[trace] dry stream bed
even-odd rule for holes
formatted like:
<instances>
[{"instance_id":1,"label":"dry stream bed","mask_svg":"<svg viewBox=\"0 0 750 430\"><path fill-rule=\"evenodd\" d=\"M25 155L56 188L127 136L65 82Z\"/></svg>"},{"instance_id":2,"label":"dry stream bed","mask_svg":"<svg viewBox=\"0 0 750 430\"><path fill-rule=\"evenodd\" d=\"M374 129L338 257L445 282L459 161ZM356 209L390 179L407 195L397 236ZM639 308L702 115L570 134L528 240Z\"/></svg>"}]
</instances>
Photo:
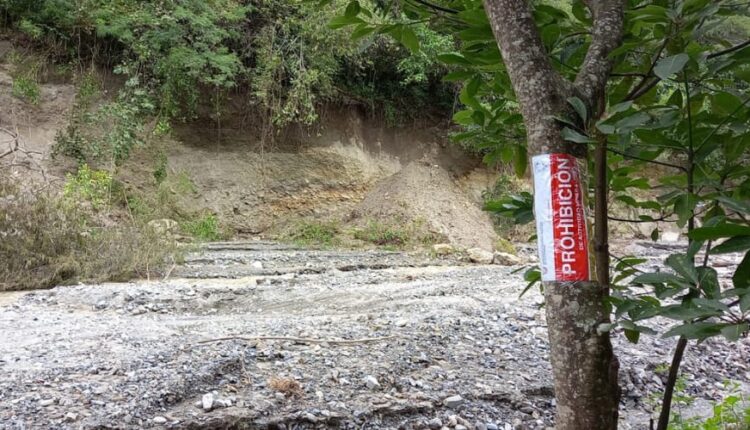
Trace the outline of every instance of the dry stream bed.
<instances>
[{"instance_id":1,"label":"dry stream bed","mask_svg":"<svg viewBox=\"0 0 750 430\"><path fill-rule=\"evenodd\" d=\"M169 279L60 287L51 290L0 295L0 429L159 428L192 429L296 428L407 429L550 429L554 410L545 322L537 291L518 299L524 283L513 267L467 264L453 257L438 259L419 254L378 251L305 250L264 242L210 244L174 270ZM618 333L614 339L621 363L622 429L646 429L653 404L651 396L661 391L665 373L653 372L669 360L674 340L644 336L638 345L630 345ZM701 413L725 392L723 381L732 380L748 387L750 342L746 339L734 345L715 339L689 349L684 365L687 394L696 396L695 404L683 413ZM635 243L627 251L652 257L655 264L669 251ZM252 338L202 342L232 336Z\"/></svg>"}]
</instances>

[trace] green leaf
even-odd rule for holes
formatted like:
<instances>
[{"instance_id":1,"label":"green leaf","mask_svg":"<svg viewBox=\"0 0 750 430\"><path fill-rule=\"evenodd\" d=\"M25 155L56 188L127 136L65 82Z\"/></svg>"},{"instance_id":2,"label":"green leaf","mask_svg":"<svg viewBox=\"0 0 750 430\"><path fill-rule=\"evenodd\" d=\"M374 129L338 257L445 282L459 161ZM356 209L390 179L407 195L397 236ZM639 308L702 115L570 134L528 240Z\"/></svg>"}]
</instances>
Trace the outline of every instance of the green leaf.
<instances>
[{"instance_id":1,"label":"green leaf","mask_svg":"<svg viewBox=\"0 0 750 430\"><path fill-rule=\"evenodd\" d=\"M353 0L346 7L344 15L349 18L356 17L359 13L361 9L359 2L357 0Z\"/></svg>"},{"instance_id":2,"label":"green leaf","mask_svg":"<svg viewBox=\"0 0 750 430\"><path fill-rule=\"evenodd\" d=\"M718 279L718 275L715 269L708 267L699 267L697 268L699 279L698 287L705 293L703 294L712 299L716 299L720 297L721 293L721 288Z\"/></svg>"},{"instance_id":3,"label":"green leaf","mask_svg":"<svg viewBox=\"0 0 750 430\"><path fill-rule=\"evenodd\" d=\"M576 97L569 97L567 100L569 104L573 107L580 118L582 119L583 123L586 123L588 119L588 115L586 106L584 102L580 98Z\"/></svg>"},{"instance_id":4,"label":"green leaf","mask_svg":"<svg viewBox=\"0 0 750 430\"><path fill-rule=\"evenodd\" d=\"M714 240L727 237L750 235L750 227L742 225L726 223L711 227L698 227L688 234L688 237L695 240Z\"/></svg>"},{"instance_id":5,"label":"green leaf","mask_svg":"<svg viewBox=\"0 0 750 430\"><path fill-rule=\"evenodd\" d=\"M719 254L735 252L741 252L750 249L750 236L737 236L731 238L716 246L711 249L711 254Z\"/></svg>"},{"instance_id":6,"label":"green leaf","mask_svg":"<svg viewBox=\"0 0 750 430\"><path fill-rule=\"evenodd\" d=\"M410 27L404 26L401 33L401 37L400 42L412 52L415 53L419 51L420 44L418 39L414 31Z\"/></svg>"},{"instance_id":7,"label":"green leaf","mask_svg":"<svg viewBox=\"0 0 750 430\"><path fill-rule=\"evenodd\" d=\"M747 252L743 259L737 267L734 274L732 278L733 284L735 288L740 289L746 288L750 287L750 252ZM747 297L748 307L750 307L750 293L745 296ZM743 308L743 313L745 310Z\"/></svg>"},{"instance_id":8,"label":"green leaf","mask_svg":"<svg viewBox=\"0 0 750 430\"><path fill-rule=\"evenodd\" d=\"M525 175L528 164L527 154L526 147L518 145L515 147L514 166L514 170L517 176L521 178Z\"/></svg>"},{"instance_id":9,"label":"green leaf","mask_svg":"<svg viewBox=\"0 0 750 430\"><path fill-rule=\"evenodd\" d=\"M720 196L715 199L721 202L729 208L736 211L741 213L750 214L750 203L729 197L725 196Z\"/></svg>"},{"instance_id":10,"label":"green leaf","mask_svg":"<svg viewBox=\"0 0 750 430\"><path fill-rule=\"evenodd\" d=\"M676 55L664 58L658 61L655 66L653 71L660 79L666 80L683 69L689 60L689 56L685 53L681 53Z\"/></svg>"},{"instance_id":11,"label":"green leaf","mask_svg":"<svg viewBox=\"0 0 750 430\"><path fill-rule=\"evenodd\" d=\"M693 261L685 255L679 254L673 254L666 258L666 264L682 277L690 281L693 285L697 285L699 282L699 276Z\"/></svg>"},{"instance_id":12,"label":"green leaf","mask_svg":"<svg viewBox=\"0 0 750 430\"><path fill-rule=\"evenodd\" d=\"M330 20L327 26L332 29L336 29L344 27L351 25L365 23L362 19L357 17L337 16Z\"/></svg>"},{"instance_id":13,"label":"green leaf","mask_svg":"<svg viewBox=\"0 0 750 430\"><path fill-rule=\"evenodd\" d=\"M698 322L696 323L689 323L674 327L665 333L663 337L683 336L687 339L703 339L721 334L722 325L708 322Z\"/></svg>"},{"instance_id":14,"label":"green leaf","mask_svg":"<svg viewBox=\"0 0 750 430\"><path fill-rule=\"evenodd\" d=\"M689 321L698 318L704 318L722 315L722 311L713 308L699 307L691 301L688 301L680 304L666 306L661 309L660 315L667 318L685 321Z\"/></svg>"},{"instance_id":15,"label":"green leaf","mask_svg":"<svg viewBox=\"0 0 750 430\"><path fill-rule=\"evenodd\" d=\"M677 225L681 228L685 226L687 222L693 215L693 211L697 203L697 198L692 194L688 193L684 193L679 195L675 200L674 207L674 211L678 216Z\"/></svg>"},{"instance_id":16,"label":"green leaf","mask_svg":"<svg viewBox=\"0 0 750 430\"><path fill-rule=\"evenodd\" d=\"M742 335L748 331L750 327L749 327L748 323L741 323L739 324L729 325L722 328L721 333L726 339L733 342L738 340Z\"/></svg>"},{"instance_id":17,"label":"green leaf","mask_svg":"<svg viewBox=\"0 0 750 430\"><path fill-rule=\"evenodd\" d=\"M446 64L471 65L471 62L467 60L464 56L456 53L447 53L443 54L439 54L437 57L438 60Z\"/></svg>"},{"instance_id":18,"label":"green leaf","mask_svg":"<svg viewBox=\"0 0 750 430\"><path fill-rule=\"evenodd\" d=\"M655 284L672 283L680 283L684 280L680 278L673 274L664 272L657 272L653 273L647 273L636 276L630 283L637 284L647 284L651 285Z\"/></svg>"},{"instance_id":19,"label":"green leaf","mask_svg":"<svg viewBox=\"0 0 750 430\"><path fill-rule=\"evenodd\" d=\"M593 143L594 141L590 138L574 130L567 127L564 127L561 133L563 139L574 142L579 143Z\"/></svg>"},{"instance_id":20,"label":"green leaf","mask_svg":"<svg viewBox=\"0 0 750 430\"><path fill-rule=\"evenodd\" d=\"M474 72L465 70L457 70L459 71L454 71L447 74L443 76L442 80L448 82L464 81L474 76Z\"/></svg>"},{"instance_id":21,"label":"green leaf","mask_svg":"<svg viewBox=\"0 0 750 430\"><path fill-rule=\"evenodd\" d=\"M640 335L640 332L635 330L628 329L624 329L624 333L626 337L631 343L636 344L638 343Z\"/></svg>"},{"instance_id":22,"label":"green leaf","mask_svg":"<svg viewBox=\"0 0 750 430\"><path fill-rule=\"evenodd\" d=\"M355 41L360 39L374 32L376 28L374 27L368 26L365 24L361 24L351 33L351 39Z\"/></svg>"},{"instance_id":23,"label":"green leaf","mask_svg":"<svg viewBox=\"0 0 750 430\"><path fill-rule=\"evenodd\" d=\"M617 113L623 112L627 110L633 105L633 101L628 101L620 103L619 103L609 107L609 116L611 116Z\"/></svg>"},{"instance_id":24,"label":"green leaf","mask_svg":"<svg viewBox=\"0 0 750 430\"><path fill-rule=\"evenodd\" d=\"M653 229L650 235L651 240L653 241L657 241L659 238L659 231L658 227Z\"/></svg>"}]
</instances>

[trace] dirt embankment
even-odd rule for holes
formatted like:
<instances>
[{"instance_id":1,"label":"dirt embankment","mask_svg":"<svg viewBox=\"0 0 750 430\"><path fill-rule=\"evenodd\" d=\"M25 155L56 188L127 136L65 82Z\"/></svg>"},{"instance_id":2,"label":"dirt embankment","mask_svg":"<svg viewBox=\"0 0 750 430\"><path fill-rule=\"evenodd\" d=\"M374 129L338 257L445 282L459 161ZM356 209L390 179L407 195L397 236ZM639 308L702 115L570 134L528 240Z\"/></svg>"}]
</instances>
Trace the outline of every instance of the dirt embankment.
<instances>
[{"instance_id":1,"label":"dirt embankment","mask_svg":"<svg viewBox=\"0 0 750 430\"><path fill-rule=\"evenodd\" d=\"M481 192L493 184L493 174L482 167L480 160L467 154L448 142L447 131L441 126L392 128L363 117L354 110L331 108L323 112L320 124L311 128L292 127L277 134L264 132L257 119L244 113L241 95L236 95L228 101L220 123L205 118L185 123L174 123L172 134L160 137L149 136L149 145L134 149L129 160L115 170L115 178L136 193L155 195L158 191L153 174L165 160L165 172L181 184L167 187L178 213L212 213L232 232L248 235L269 235L301 220L328 220L343 224L355 217L359 223L372 219L383 223L424 226L426 231L449 240L462 247L492 248L495 236L490 220L479 209ZM65 157L51 158L57 134L67 126L76 102L77 87L63 79L50 79L39 73L39 97L33 103L14 94L14 65L6 61L0 64L0 127L13 133L8 135L19 148L14 155L0 160L7 172L20 182L42 180L60 189L66 174L76 169L75 161ZM116 93L117 85L109 75L100 78L102 101ZM95 168L112 169L111 160L91 160ZM10 145L3 139L1 153Z\"/></svg>"}]
</instances>

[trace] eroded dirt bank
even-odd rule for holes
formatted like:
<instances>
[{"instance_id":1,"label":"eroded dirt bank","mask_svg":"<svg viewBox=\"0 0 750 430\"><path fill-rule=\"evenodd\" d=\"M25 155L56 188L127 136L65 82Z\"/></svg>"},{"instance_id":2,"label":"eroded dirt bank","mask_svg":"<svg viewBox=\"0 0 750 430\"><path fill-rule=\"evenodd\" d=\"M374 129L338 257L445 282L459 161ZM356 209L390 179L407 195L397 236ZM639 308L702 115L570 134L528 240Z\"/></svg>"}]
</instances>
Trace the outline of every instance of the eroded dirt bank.
<instances>
[{"instance_id":1,"label":"eroded dirt bank","mask_svg":"<svg viewBox=\"0 0 750 430\"><path fill-rule=\"evenodd\" d=\"M523 284L513 267L470 265L449 256L439 261L423 255L376 251L309 251L262 242L211 244L171 272L171 279L55 288L1 301L0 311L0 429L155 428L364 428L545 429L551 427L554 407L544 318L537 292L518 299ZM673 341L645 336L637 346L626 344L618 334L615 342L622 364L622 429L647 429L650 393L660 391L663 378L652 371L667 360ZM716 339L690 349L684 366L688 394L699 395L698 406L720 396L724 379L750 383L747 365L750 341L730 345ZM233 340L205 343L199 342L233 335L287 337L324 340L385 338L344 344L278 339Z\"/></svg>"}]
</instances>

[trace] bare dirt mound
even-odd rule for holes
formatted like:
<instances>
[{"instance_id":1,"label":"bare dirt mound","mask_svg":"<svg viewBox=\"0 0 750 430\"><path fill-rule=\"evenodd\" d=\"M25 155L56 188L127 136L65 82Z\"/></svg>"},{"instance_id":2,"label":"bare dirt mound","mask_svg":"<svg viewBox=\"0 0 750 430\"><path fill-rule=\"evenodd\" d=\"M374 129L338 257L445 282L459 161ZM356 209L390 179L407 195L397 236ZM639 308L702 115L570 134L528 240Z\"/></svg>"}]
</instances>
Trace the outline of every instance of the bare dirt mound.
<instances>
[{"instance_id":1,"label":"bare dirt mound","mask_svg":"<svg viewBox=\"0 0 750 430\"><path fill-rule=\"evenodd\" d=\"M479 208L457 184L448 172L440 166L421 161L412 162L395 174L379 182L366 196L352 214L357 223L363 220L374 220L385 222L417 224L431 233L443 236L451 243L461 247L470 248L476 247L491 250L498 239L489 216Z\"/></svg>"}]
</instances>

